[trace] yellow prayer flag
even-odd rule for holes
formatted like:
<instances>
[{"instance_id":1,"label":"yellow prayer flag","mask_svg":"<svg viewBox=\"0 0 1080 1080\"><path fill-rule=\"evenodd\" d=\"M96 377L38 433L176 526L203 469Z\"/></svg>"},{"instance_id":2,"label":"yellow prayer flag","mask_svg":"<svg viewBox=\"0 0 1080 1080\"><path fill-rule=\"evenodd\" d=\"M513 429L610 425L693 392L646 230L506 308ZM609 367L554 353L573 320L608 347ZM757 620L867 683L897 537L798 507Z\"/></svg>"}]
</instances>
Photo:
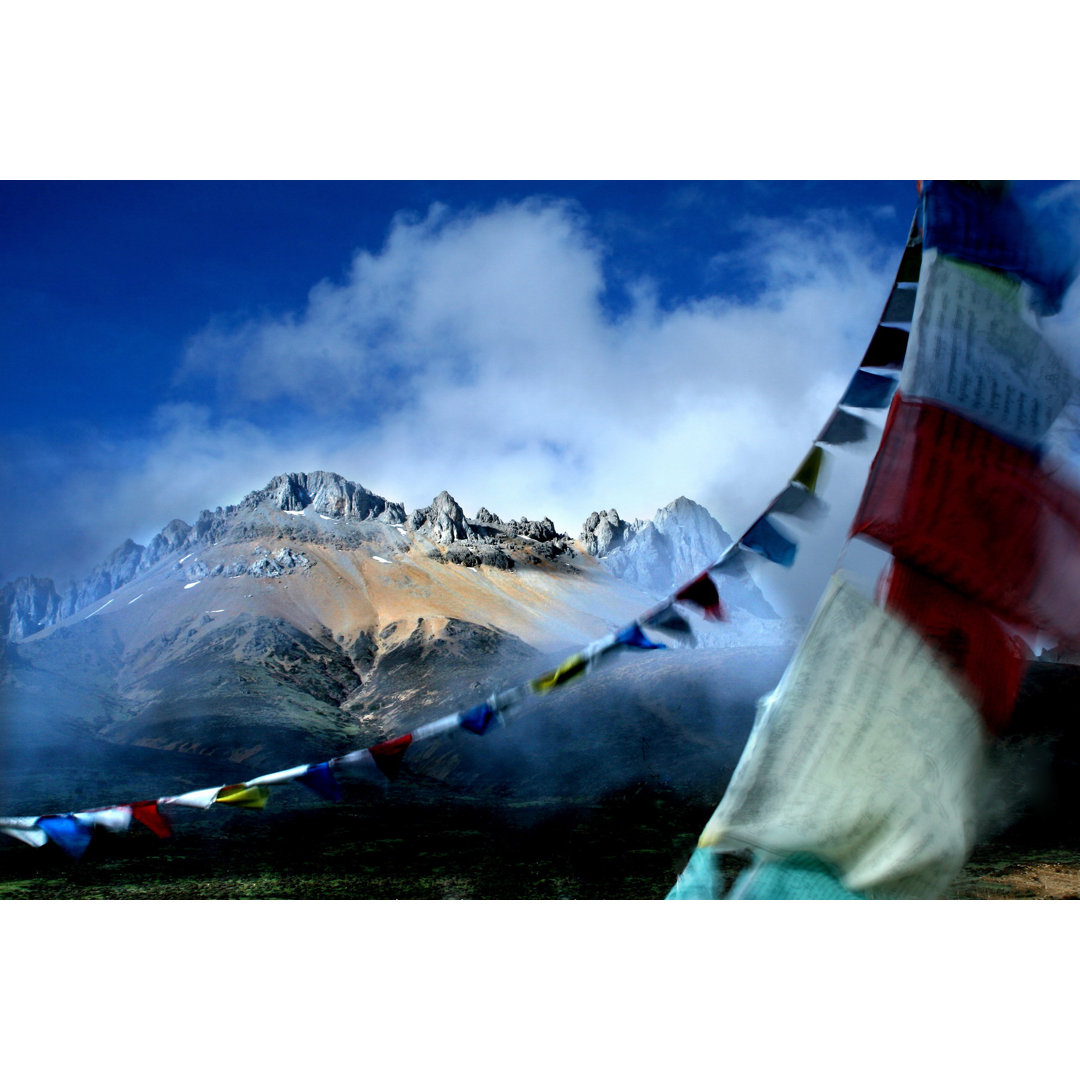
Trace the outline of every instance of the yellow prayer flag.
<instances>
[{"instance_id":1,"label":"yellow prayer flag","mask_svg":"<svg viewBox=\"0 0 1080 1080\"><path fill-rule=\"evenodd\" d=\"M583 653L573 655L566 660L557 668L531 681L529 686L536 694L544 694L558 686L565 684L585 671L588 664L588 659Z\"/></svg>"},{"instance_id":2,"label":"yellow prayer flag","mask_svg":"<svg viewBox=\"0 0 1080 1080\"><path fill-rule=\"evenodd\" d=\"M241 785L231 785L221 789L215 801L249 809L260 809L264 808L268 800L270 792L269 788L261 786L248 788Z\"/></svg>"}]
</instances>

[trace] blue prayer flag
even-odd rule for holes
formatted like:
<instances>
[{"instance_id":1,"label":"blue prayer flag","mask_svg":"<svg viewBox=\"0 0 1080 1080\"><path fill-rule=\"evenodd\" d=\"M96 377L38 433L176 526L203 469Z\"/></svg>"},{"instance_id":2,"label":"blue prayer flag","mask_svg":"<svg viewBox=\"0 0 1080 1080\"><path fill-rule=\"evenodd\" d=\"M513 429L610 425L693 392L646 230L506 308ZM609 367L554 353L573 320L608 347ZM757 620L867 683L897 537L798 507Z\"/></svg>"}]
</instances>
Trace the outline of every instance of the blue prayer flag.
<instances>
[{"instance_id":1,"label":"blue prayer flag","mask_svg":"<svg viewBox=\"0 0 1080 1080\"><path fill-rule=\"evenodd\" d=\"M343 797L343 793L330 767L329 761L309 766L307 772L301 774L298 778L302 783L322 797L332 801L340 801Z\"/></svg>"},{"instance_id":2,"label":"blue prayer flag","mask_svg":"<svg viewBox=\"0 0 1080 1080\"><path fill-rule=\"evenodd\" d=\"M883 408L888 405L898 381L888 376L879 375L860 370L856 372L840 402L841 405L864 408Z\"/></svg>"},{"instance_id":3,"label":"blue prayer flag","mask_svg":"<svg viewBox=\"0 0 1080 1080\"><path fill-rule=\"evenodd\" d=\"M1077 252L1069 229L1061 229L1048 210L1031 207L1029 214L1008 190L982 182L930 181L924 183L924 247L1015 275L1034 285L1046 313L1056 312L1072 279ZM1036 220L1038 212L1046 221Z\"/></svg>"},{"instance_id":4,"label":"blue prayer flag","mask_svg":"<svg viewBox=\"0 0 1080 1080\"><path fill-rule=\"evenodd\" d=\"M761 517L742 538L740 543L748 549L779 565L789 567L794 563L797 545L773 526L767 517Z\"/></svg>"},{"instance_id":5,"label":"blue prayer flag","mask_svg":"<svg viewBox=\"0 0 1080 1080\"><path fill-rule=\"evenodd\" d=\"M498 718L498 714L489 703L485 702L468 710L460 715L459 722L462 727L476 734L481 735L485 734Z\"/></svg>"},{"instance_id":6,"label":"blue prayer flag","mask_svg":"<svg viewBox=\"0 0 1080 1080\"><path fill-rule=\"evenodd\" d=\"M616 635L616 644L646 649L658 649L667 648L664 644L651 641L646 637L639 624L635 621Z\"/></svg>"},{"instance_id":7,"label":"blue prayer flag","mask_svg":"<svg viewBox=\"0 0 1080 1080\"><path fill-rule=\"evenodd\" d=\"M44 831L52 841L74 859L78 859L82 856L89 844L92 836L92 827L69 814L43 817L38 818L36 826Z\"/></svg>"}]
</instances>

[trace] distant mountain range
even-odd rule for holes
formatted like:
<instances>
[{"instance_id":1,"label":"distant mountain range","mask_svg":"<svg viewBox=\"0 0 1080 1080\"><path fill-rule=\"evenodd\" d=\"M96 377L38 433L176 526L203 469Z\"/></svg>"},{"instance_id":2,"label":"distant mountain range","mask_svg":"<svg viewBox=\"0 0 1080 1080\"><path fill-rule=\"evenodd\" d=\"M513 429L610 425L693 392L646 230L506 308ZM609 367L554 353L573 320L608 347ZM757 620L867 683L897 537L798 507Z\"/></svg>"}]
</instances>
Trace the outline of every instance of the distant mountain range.
<instances>
[{"instance_id":1,"label":"distant mountain range","mask_svg":"<svg viewBox=\"0 0 1080 1080\"><path fill-rule=\"evenodd\" d=\"M660 510L652 522L624 522L614 510L589 515L576 542L547 520L503 520L484 507L470 518L447 492L411 512L334 473L281 474L234 506L202 512L193 525L174 519L145 546L128 540L86 578L60 594L50 579L24 578L0 587L0 632L7 641L0 659L0 756L11 777L22 761L22 781L46 762L77 770L79 756L96 761L108 745L143 754L143 768L159 755L171 773L215 763L246 774L328 756L382 739L539 673L547 662L624 624L716 559L731 540L704 508L683 497ZM795 639L748 576L724 592L733 620L716 630L700 624L702 635L733 646L788 645Z\"/></svg>"}]
</instances>

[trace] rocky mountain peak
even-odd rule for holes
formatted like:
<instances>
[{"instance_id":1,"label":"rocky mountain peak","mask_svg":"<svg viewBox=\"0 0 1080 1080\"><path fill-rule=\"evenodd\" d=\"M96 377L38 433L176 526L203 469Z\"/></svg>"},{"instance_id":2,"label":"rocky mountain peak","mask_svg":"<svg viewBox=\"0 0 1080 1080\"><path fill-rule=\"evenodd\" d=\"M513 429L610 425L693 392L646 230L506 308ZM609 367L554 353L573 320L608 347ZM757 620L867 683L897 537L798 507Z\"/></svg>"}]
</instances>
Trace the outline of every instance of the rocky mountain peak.
<instances>
[{"instance_id":1,"label":"rocky mountain peak","mask_svg":"<svg viewBox=\"0 0 1080 1080\"><path fill-rule=\"evenodd\" d=\"M657 511L652 521L627 522L614 510L593 512L585 521L580 538L588 552L603 560L609 572L655 595L665 595L715 561L731 545L731 538L703 506L683 495ZM776 614L747 573L743 573L735 584L732 597L736 605L762 618L776 618Z\"/></svg>"},{"instance_id":2,"label":"rocky mountain peak","mask_svg":"<svg viewBox=\"0 0 1080 1080\"><path fill-rule=\"evenodd\" d=\"M264 489L251 493L241 501L239 509L243 511L265 506L285 511L301 511L310 506L317 512L329 517L350 520L376 520L391 524L402 524L405 520L404 505L384 499L358 484L332 472L316 471L309 473L289 473L274 477Z\"/></svg>"},{"instance_id":3,"label":"rocky mountain peak","mask_svg":"<svg viewBox=\"0 0 1080 1080\"><path fill-rule=\"evenodd\" d=\"M437 495L430 506L422 509L414 510L408 517L407 526L419 535L427 537L437 544L448 545L459 540L478 539L480 535L466 520L463 509L445 489Z\"/></svg>"}]
</instances>

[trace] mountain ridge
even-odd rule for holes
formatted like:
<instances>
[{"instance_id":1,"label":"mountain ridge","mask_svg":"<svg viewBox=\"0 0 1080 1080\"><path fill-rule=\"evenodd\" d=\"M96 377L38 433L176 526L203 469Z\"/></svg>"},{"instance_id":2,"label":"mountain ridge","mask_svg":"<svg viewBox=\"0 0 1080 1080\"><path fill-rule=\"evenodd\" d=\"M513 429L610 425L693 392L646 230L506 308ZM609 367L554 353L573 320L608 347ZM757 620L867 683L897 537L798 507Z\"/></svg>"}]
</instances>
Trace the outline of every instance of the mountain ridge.
<instances>
[{"instance_id":1,"label":"mountain ridge","mask_svg":"<svg viewBox=\"0 0 1080 1080\"><path fill-rule=\"evenodd\" d=\"M353 549L390 529L432 558L466 566L512 570L519 564L559 563L570 570L577 551L569 536L558 531L550 518L504 521L484 506L470 519L447 491L440 492L429 506L411 511L333 472L281 473L234 505L202 511L192 525L175 517L144 546L128 538L86 576L60 593L52 579L33 575L0 585L0 632L6 639L19 642L82 612L171 557L196 560L184 571L192 581L216 575L266 577L288 573L305 564L306 554L293 550L293 543L327 543L336 548ZM585 552L609 563L604 569L653 595L669 590L710 564L731 539L702 506L682 496L659 510L653 521L623 522L614 510L589 515L579 537ZM206 548L255 538L282 541L275 552L259 544L251 562L236 560L209 565L202 559ZM763 618L776 617L749 578L739 586L739 603Z\"/></svg>"}]
</instances>

